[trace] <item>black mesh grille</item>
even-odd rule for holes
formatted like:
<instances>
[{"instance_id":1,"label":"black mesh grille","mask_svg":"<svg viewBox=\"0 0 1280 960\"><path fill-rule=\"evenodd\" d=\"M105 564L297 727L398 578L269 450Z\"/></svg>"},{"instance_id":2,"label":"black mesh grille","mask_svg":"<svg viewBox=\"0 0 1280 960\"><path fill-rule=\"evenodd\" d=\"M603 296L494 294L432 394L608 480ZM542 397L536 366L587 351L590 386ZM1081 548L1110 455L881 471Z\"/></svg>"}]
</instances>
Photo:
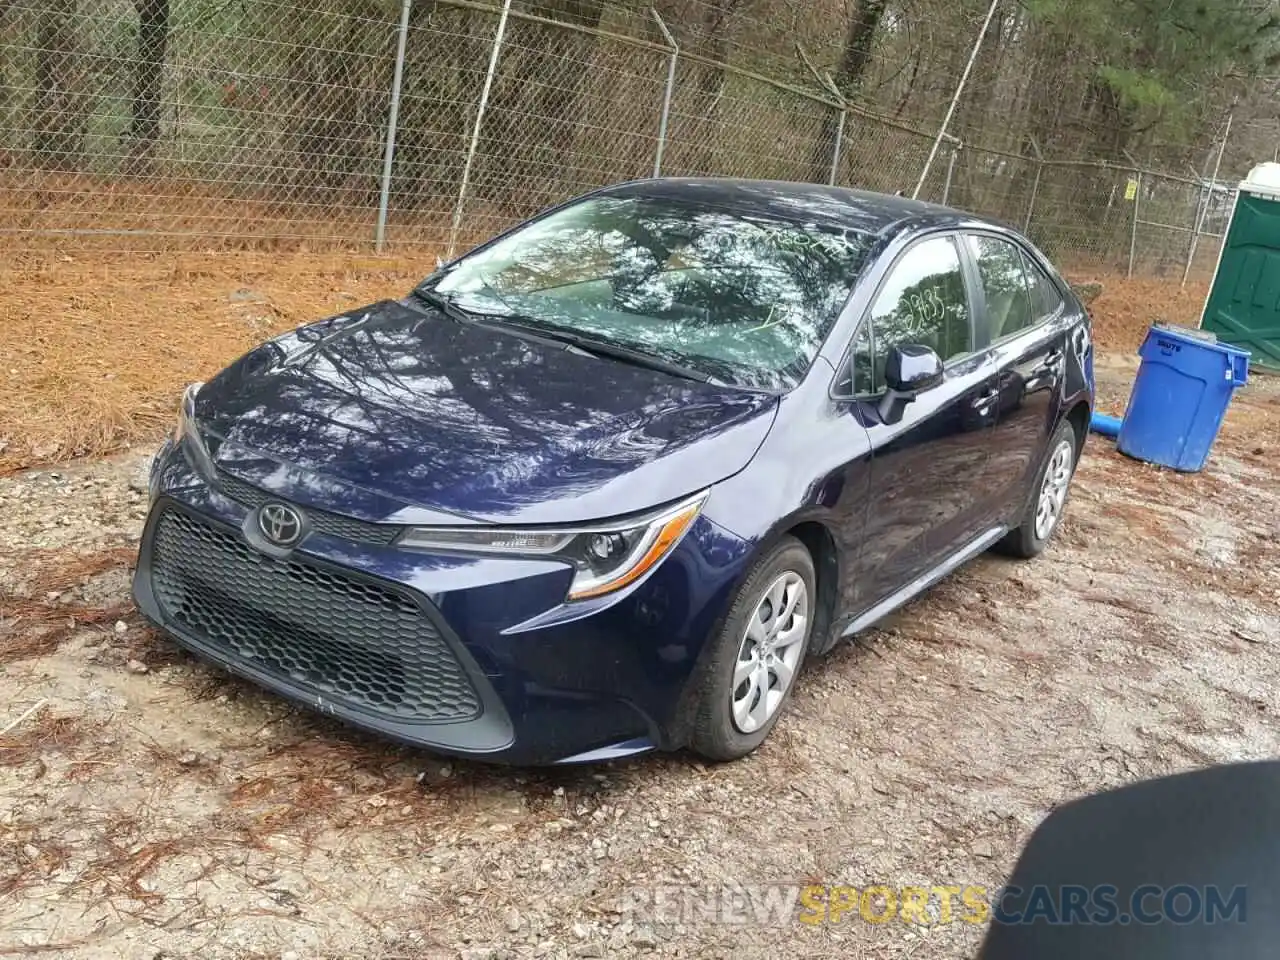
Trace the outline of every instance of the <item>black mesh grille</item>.
<instances>
[{"instance_id":1,"label":"black mesh grille","mask_svg":"<svg viewBox=\"0 0 1280 960\"><path fill-rule=\"evenodd\" d=\"M276 561L259 554L234 535L183 512L168 508L157 521L152 546L151 575L154 594L162 609L199 639L332 699L406 721L443 722L469 719L480 714L480 701L460 663L421 608L409 597L387 587L318 568L298 559Z\"/></svg>"},{"instance_id":2,"label":"black mesh grille","mask_svg":"<svg viewBox=\"0 0 1280 960\"><path fill-rule=\"evenodd\" d=\"M403 529L397 525L378 524L304 507L299 507L306 515L314 532L353 541L381 544L391 544ZM217 473L218 485L228 497L253 510L270 501L287 502L220 469Z\"/></svg>"}]
</instances>

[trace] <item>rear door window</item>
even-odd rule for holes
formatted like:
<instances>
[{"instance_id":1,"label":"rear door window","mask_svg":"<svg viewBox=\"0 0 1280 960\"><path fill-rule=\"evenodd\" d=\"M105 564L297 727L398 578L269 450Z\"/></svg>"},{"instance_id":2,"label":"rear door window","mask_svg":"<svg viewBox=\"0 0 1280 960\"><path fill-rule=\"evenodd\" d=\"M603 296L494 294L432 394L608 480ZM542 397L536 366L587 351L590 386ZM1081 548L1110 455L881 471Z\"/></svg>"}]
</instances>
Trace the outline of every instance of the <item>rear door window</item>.
<instances>
[{"instance_id":1,"label":"rear door window","mask_svg":"<svg viewBox=\"0 0 1280 960\"><path fill-rule=\"evenodd\" d=\"M1039 318L1034 310L1022 252L1010 242L996 237L973 234L967 238L974 256L984 293L987 328L991 341L996 341L1012 335L1033 325Z\"/></svg>"}]
</instances>

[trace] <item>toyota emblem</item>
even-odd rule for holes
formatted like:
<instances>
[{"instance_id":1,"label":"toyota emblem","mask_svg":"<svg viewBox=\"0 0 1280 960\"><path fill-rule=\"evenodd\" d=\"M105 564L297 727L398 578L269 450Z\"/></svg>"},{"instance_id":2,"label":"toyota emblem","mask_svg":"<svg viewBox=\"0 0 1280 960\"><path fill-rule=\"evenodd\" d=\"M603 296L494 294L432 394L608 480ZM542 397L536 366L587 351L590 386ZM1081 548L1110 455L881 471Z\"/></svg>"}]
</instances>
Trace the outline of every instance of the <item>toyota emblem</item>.
<instances>
[{"instance_id":1,"label":"toyota emblem","mask_svg":"<svg viewBox=\"0 0 1280 960\"><path fill-rule=\"evenodd\" d=\"M286 504L278 503L268 503L261 507L257 521L260 532L271 544L282 547L291 547L301 539L303 528L302 518L296 510Z\"/></svg>"}]
</instances>

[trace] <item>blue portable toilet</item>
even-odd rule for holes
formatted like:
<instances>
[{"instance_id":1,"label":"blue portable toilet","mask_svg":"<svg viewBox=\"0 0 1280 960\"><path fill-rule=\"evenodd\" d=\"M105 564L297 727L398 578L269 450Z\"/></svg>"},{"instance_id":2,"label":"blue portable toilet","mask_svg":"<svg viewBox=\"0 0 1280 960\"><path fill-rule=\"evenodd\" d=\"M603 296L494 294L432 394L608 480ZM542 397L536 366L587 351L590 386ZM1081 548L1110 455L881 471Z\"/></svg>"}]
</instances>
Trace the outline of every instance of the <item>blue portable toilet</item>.
<instances>
[{"instance_id":1,"label":"blue portable toilet","mask_svg":"<svg viewBox=\"0 0 1280 960\"><path fill-rule=\"evenodd\" d=\"M1202 469L1216 438L1235 390L1247 382L1250 352L1218 342L1214 333L1182 327L1153 325L1139 351L1141 363L1117 439L1117 448L1126 455L1181 471L1194 472Z\"/></svg>"}]
</instances>

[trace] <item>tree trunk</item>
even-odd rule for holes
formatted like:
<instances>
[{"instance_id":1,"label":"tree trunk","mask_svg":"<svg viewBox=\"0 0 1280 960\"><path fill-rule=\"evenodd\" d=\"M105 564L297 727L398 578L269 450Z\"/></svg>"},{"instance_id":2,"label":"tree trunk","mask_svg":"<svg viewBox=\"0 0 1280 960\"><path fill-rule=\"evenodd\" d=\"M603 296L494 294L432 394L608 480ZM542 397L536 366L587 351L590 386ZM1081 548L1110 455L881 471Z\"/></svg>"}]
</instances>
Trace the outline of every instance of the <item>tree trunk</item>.
<instances>
[{"instance_id":1,"label":"tree trunk","mask_svg":"<svg viewBox=\"0 0 1280 960\"><path fill-rule=\"evenodd\" d=\"M80 84L75 25L77 0L46 0L37 17L37 55L35 67L36 92L32 122L33 135L32 144L36 165L56 170L74 170L81 165L83 158L86 115Z\"/></svg>"},{"instance_id":2,"label":"tree trunk","mask_svg":"<svg viewBox=\"0 0 1280 960\"><path fill-rule=\"evenodd\" d=\"M593 58L597 44L595 37L558 29L560 43L554 43L531 58L534 78L559 75L559 83L533 84L538 93L534 108L538 116L545 118L545 161L560 170L573 153L576 135L573 121L578 112L584 86L593 66ZM532 13L589 28L598 28L604 12L604 0L551 0L530 5ZM546 200L556 199L547 195Z\"/></svg>"},{"instance_id":3,"label":"tree trunk","mask_svg":"<svg viewBox=\"0 0 1280 960\"><path fill-rule=\"evenodd\" d=\"M849 22L840 63L834 78L837 89L847 101L856 96L871 61L876 35L887 8L887 0L861 0ZM839 111L829 110L824 117L822 128L815 146L812 159L813 180L824 183L829 176L839 121Z\"/></svg>"},{"instance_id":4,"label":"tree trunk","mask_svg":"<svg viewBox=\"0 0 1280 960\"><path fill-rule=\"evenodd\" d=\"M694 119L702 121L701 129L695 128L694 140L698 145L693 152L691 173L710 174L726 172L718 167L719 151L716 145L716 126L712 121L724 91L726 76L723 64L728 60L729 50L728 20L744 0L708 0L700 34L699 52L713 62L699 64L697 74L697 95Z\"/></svg>"},{"instance_id":5,"label":"tree trunk","mask_svg":"<svg viewBox=\"0 0 1280 960\"><path fill-rule=\"evenodd\" d=\"M373 120L372 103L385 104L393 64L367 55L380 48L386 33L376 15L379 9L371 0L336 2L331 5L338 15L324 18L327 26L323 37L301 35L290 52L291 62L286 68L292 103L289 125L294 157L287 159L279 175L278 195L285 200L306 199L316 217L325 217L349 203L364 205L377 196L379 163L384 142L385 126Z\"/></svg>"},{"instance_id":6,"label":"tree trunk","mask_svg":"<svg viewBox=\"0 0 1280 960\"><path fill-rule=\"evenodd\" d=\"M128 173L138 176L151 176L154 171L154 154L161 132L161 113L162 87L169 35L170 0L135 0L139 23L132 120L129 136L131 141Z\"/></svg>"}]
</instances>

